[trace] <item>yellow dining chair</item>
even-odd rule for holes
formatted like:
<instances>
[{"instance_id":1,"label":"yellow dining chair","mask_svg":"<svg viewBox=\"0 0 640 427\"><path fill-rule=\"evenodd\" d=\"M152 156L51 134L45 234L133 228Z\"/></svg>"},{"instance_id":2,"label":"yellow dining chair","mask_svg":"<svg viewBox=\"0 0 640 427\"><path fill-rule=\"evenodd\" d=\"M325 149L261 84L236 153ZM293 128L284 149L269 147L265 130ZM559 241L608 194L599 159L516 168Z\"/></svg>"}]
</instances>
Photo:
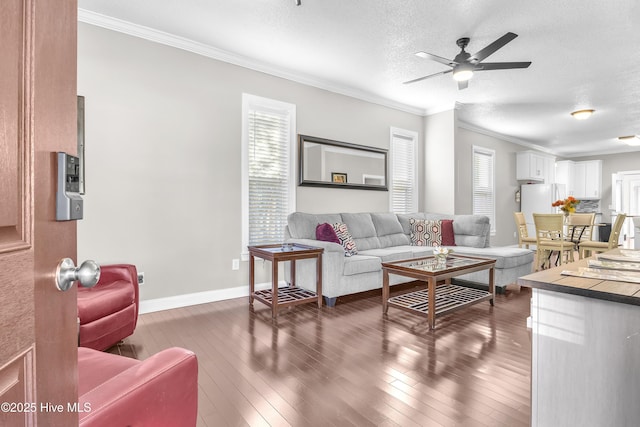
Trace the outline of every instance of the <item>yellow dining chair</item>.
<instances>
[{"instance_id":1,"label":"yellow dining chair","mask_svg":"<svg viewBox=\"0 0 640 427\"><path fill-rule=\"evenodd\" d=\"M578 246L579 250L579 258L582 259L594 253L604 252L617 247L622 226L626 218L626 214L618 214L615 222L612 228L608 242L588 241L580 242Z\"/></svg>"},{"instance_id":2,"label":"yellow dining chair","mask_svg":"<svg viewBox=\"0 0 640 427\"><path fill-rule=\"evenodd\" d=\"M522 212L514 212L514 216L517 228L518 234L518 245L521 249L523 245L528 249L530 244L536 244L537 240L535 236L529 237L525 217Z\"/></svg>"},{"instance_id":3,"label":"yellow dining chair","mask_svg":"<svg viewBox=\"0 0 640 427\"><path fill-rule=\"evenodd\" d=\"M565 239L563 214L543 214L533 213L534 222L536 230L537 262L544 270L546 264L551 265L551 255L555 252L559 253L557 263L561 264L564 262L574 262L574 243Z\"/></svg>"},{"instance_id":4,"label":"yellow dining chair","mask_svg":"<svg viewBox=\"0 0 640 427\"><path fill-rule=\"evenodd\" d=\"M578 250L578 244L584 241L592 241L594 223L595 219L595 213L576 213L570 215L567 219L566 234L566 238L574 243L575 250Z\"/></svg>"}]
</instances>

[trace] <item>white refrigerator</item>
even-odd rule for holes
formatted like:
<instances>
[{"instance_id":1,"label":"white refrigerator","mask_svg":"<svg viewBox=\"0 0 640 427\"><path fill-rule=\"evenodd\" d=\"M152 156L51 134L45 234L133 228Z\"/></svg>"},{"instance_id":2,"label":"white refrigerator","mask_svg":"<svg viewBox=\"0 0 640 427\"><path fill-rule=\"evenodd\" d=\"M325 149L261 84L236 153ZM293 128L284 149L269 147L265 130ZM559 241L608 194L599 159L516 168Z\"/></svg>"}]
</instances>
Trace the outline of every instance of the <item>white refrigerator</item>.
<instances>
[{"instance_id":1,"label":"white refrigerator","mask_svg":"<svg viewBox=\"0 0 640 427\"><path fill-rule=\"evenodd\" d=\"M529 236L535 236L535 228L532 213L558 213L560 208L552 207L553 202L561 199L565 199L566 195L565 184L528 184L521 186L521 210L524 214L527 225Z\"/></svg>"}]
</instances>

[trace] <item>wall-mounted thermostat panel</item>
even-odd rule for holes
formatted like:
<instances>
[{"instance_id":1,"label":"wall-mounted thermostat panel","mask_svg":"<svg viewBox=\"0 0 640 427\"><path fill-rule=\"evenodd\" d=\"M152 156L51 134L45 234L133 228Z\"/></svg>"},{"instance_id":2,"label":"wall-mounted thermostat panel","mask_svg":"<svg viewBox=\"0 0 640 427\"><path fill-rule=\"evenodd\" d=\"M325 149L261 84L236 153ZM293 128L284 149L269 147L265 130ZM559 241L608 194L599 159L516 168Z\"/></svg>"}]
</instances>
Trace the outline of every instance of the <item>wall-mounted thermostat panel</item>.
<instances>
[{"instance_id":1,"label":"wall-mounted thermostat panel","mask_svg":"<svg viewBox=\"0 0 640 427\"><path fill-rule=\"evenodd\" d=\"M80 167L79 158L63 152L57 152L58 165L57 178L56 207L56 220L62 221L71 220L83 219L83 200L79 193L80 187Z\"/></svg>"}]
</instances>

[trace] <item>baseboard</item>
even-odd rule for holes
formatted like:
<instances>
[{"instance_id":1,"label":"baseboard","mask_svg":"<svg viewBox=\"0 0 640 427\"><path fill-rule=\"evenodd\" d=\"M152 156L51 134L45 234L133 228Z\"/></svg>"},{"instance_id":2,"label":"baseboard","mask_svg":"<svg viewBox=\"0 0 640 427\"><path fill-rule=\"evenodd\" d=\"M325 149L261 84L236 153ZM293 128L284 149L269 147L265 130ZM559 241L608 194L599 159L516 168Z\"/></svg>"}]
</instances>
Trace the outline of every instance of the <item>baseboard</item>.
<instances>
[{"instance_id":1,"label":"baseboard","mask_svg":"<svg viewBox=\"0 0 640 427\"><path fill-rule=\"evenodd\" d=\"M201 292L140 301L139 314L143 314L195 305L212 302L244 297L248 297L249 291L248 285L239 287L231 288ZM256 290L269 289L273 285L269 282L254 285ZM287 284L283 281L280 281L279 286L284 286Z\"/></svg>"}]
</instances>

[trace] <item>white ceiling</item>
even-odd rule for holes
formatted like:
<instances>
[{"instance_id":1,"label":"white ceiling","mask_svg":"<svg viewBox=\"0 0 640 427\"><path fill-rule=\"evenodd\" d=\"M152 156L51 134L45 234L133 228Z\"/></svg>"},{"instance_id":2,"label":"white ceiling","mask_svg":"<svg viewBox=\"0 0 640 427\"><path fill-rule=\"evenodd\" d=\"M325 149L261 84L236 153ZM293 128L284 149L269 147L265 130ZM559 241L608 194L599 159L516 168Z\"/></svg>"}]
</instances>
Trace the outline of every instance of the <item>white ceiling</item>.
<instances>
[{"instance_id":1,"label":"white ceiling","mask_svg":"<svg viewBox=\"0 0 640 427\"><path fill-rule=\"evenodd\" d=\"M428 114L458 107L458 118L470 126L499 134L560 156L575 157L586 155L640 151L617 140L618 135L640 135L640 0L596 1L592 0L302 0L301 7L289 0L79 0L79 20L151 38L162 39L214 57L341 93L420 114ZM533 61L528 69L476 72L467 89L459 91L450 73L409 85L403 85L404 81L448 69L444 65L414 56L414 52L423 51L451 59L460 51L454 42L461 37L471 37L467 51L473 54L507 32L515 32L518 37L488 58L488 62ZM568 113L581 108L592 108L597 111L588 121L576 121Z\"/></svg>"}]
</instances>

